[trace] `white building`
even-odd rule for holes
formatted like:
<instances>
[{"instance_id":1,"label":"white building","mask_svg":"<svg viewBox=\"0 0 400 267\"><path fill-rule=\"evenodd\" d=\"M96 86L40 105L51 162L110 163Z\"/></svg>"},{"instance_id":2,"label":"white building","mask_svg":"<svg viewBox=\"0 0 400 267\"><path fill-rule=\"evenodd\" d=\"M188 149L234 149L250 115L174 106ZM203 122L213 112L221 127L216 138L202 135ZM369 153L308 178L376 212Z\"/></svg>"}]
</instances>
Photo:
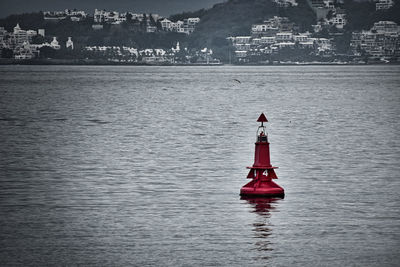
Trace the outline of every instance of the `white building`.
<instances>
[{"instance_id":1,"label":"white building","mask_svg":"<svg viewBox=\"0 0 400 267\"><path fill-rule=\"evenodd\" d=\"M310 38L310 41L313 41L315 46L317 47L317 51L320 52L330 52L333 50L333 46L330 40L326 38Z\"/></svg>"},{"instance_id":2,"label":"white building","mask_svg":"<svg viewBox=\"0 0 400 267\"><path fill-rule=\"evenodd\" d=\"M260 43L263 44L272 44L276 42L276 38L273 36L269 37L261 37Z\"/></svg>"},{"instance_id":3,"label":"white building","mask_svg":"<svg viewBox=\"0 0 400 267\"><path fill-rule=\"evenodd\" d=\"M117 23L117 24L122 22L123 20L124 19L120 18L119 13L115 11L111 11L111 12L105 10L101 10L95 9L94 14L94 22L97 23ZM125 15L125 19L126 21L126 17Z\"/></svg>"},{"instance_id":4,"label":"white building","mask_svg":"<svg viewBox=\"0 0 400 267\"><path fill-rule=\"evenodd\" d=\"M278 43L279 48L290 47L294 47L295 45L295 43L293 42L282 42Z\"/></svg>"},{"instance_id":5,"label":"white building","mask_svg":"<svg viewBox=\"0 0 400 267\"><path fill-rule=\"evenodd\" d=\"M52 21L57 21L62 20L67 18L67 13L66 15L65 11L45 11L44 13L43 11L44 18L45 20Z\"/></svg>"},{"instance_id":6,"label":"white building","mask_svg":"<svg viewBox=\"0 0 400 267\"><path fill-rule=\"evenodd\" d=\"M394 57L398 59L400 58L400 31L398 26L395 22L389 21L381 21L374 23L374 25L369 31L353 32L351 41L350 45L355 55L359 55L364 51L369 57L382 59L387 58L392 58Z\"/></svg>"},{"instance_id":7,"label":"white building","mask_svg":"<svg viewBox=\"0 0 400 267\"><path fill-rule=\"evenodd\" d=\"M38 35L40 35L44 37L45 35L45 29L38 29Z\"/></svg>"},{"instance_id":8,"label":"white building","mask_svg":"<svg viewBox=\"0 0 400 267\"><path fill-rule=\"evenodd\" d=\"M24 42L22 45L14 50L14 58L17 59L31 59L35 56L34 55L32 51L28 42Z\"/></svg>"},{"instance_id":9,"label":"white building","mask_svg":"<svg viewBox=\"0 0 400 267\"><path fill-rule=\"evenodd\" d=\"M71 21L80 21L86 18L87 17L87 13L85 11L77 10L76 9L72 10L66 9L65 11L66 15L70 18Z\"/></svg>"},{"instance_id":10,"label":"white building","mask_svg":"<svg viewBox=\"0 0 400 267\"><path fill-rule=\"evenodd\" d=\"M309 40L309 34L299 34L297 35L293 35L293 40L296 42L308 42Z\"/></svg>"},{"instance_id":11,"label":"white building","mask_svg":"<svg viewBox=\"0 0 400 267\"><path fill-rule=\"evenodd\" d=\"M72 39L71 38L73 37L68 37L68 40L66 42L66 46L67 50L69 47L72 51L74 49L74 45Z\"/></svg>"},{"instance_id":12,"label":"white building","mask_svg":"<svg viewBox=\"0 0 400 267\"><path fill-rule=\"evenodd\" d=\"M274 2L280 7L285 7L296 6L299 4L295 1L297 0L273 0L273 2Z\"/></svg>"},{"instance_id":13,"label":"white building","mask_svg":"<svg viewBox=\"0 0 400 267\"><path fill-rule=\"evenodd\" d=\"M171 21L166 18L164 18L164 19L160 21L162 28L165 31L171 31L172 29L172 21Z\"/></svg>"},{"instance_id":14,"label":"white building","mask_svg":"<svg viewBox=\"0 0 400 267\"><path fill-rule=\"evenodd\" d=\"M54 49L59 50L60 48L60 46L58 42L56 37L53 37L53 39L51 43L50 42L50 46Z\"/></svg>"},{"instance_id":15,"label":"white building","mask_svg":"<svg viewBox=\"0 0 400 267\"><path fill-rule=\"evenodd\" d=\"M385 10L390 8L394 5L394 1L392 0L378 0L376 3L376 10Z\"/></svg>"},{"instance_id":16,"label":"white building","mask_svg":"<svg viewBox=\"0 0 400 267\"><path fill-rule=\"evenodd\" d=\"M327 21L329 25L333 25L334 26L338 29L343 29L344 27L347 23L345 10L341 9L336 9L333 16L328 20L325 21Z\"/></svg>"},{"instance_id":17,"label":"white building","mask_svg":"<svg viewBox=\"0 0 400 267\"><path fill-rule=\"evenodd\" d=\"M200 22L200 18L188 18L183 21L177 20L179 21L174 22L164 18L164 19L160 21L163 30L166 31L172 31L181 33L190 34L195 30L196 25Z\"/></svg>"},{"instance_id":18,"label":"white building","mask_svg":"<svg viewBox=\"0 0 400 267\"><path fill-rule=\"evenodd\" d=\"M325 6L325 8L331 9L331 10L335 9L334 2L333 0L323 0L323 2Z\"/></svg>"},{"instance_id":19,"label":"white building","mask_svg":"<svg viewBox=\"0 0 400 267\"><path fill-rule=\"evenodd\" d=\"M237 50L235 52L235 56L240 59L241 58L245 58L247 55L247 51Z\"/></svg>"},{"instance_id":20,"label":"white building","mask_svg":"<svg viewBox=\"0 0 400 267\"><path fill-rule=\"evenodd\" d=\"M23 30L20 28L19 24L18 24L14 27L13 32L10 37L11 37L11 44L12 48L14 48L22 46L24 42L29 42L29 39L27 31Z\"/></svg>"},{"instance_id":21,"label":"white building","mask_svg":"<svg viewBox=\"0 0 400 267\"><path fill-rule=\"evenodd\" d=\"M280 29L277 26L269 24L263 23L265 24L253 24L251 29L252 33L260 33L270 31L277 31Z\"/></svg>"},{"instance_id":22,"label":"white building","mask_svg":"<svg viewBox=\"0 0 400 267\"><path fill-rule=\"evenodd\" d=\"M152 26L148 25L146 28L146 32L149 33L153 33L157 31L157 27L156 26Z\"/></svg>"},{"instance_id":23,"label":"white building","mask_svg":"<svg viewBox=\"0 0 400 267\"><path fill-rule=\"evenodd\" d=\"M293 38L293 33L291 32L280 32L276 34L276 41L279 42L284 42L291 41Z\"/></svg>"},{"instance_id":24,"label":"white building","mask_svg":"<svg viewBox=\"0 0 400 267\"><path fill-rule=\"evenodd\" d=\"M235 43L233 44L250 44L251 38L251 36L237 36L236 37L232 37L233 39L231 40Z\"/></svg>"},{"instance_id":25,"label":"white building","mask_svg":"<svg viewBox=\"0 0 400 267\"><path fill-rule=\"evenodd\" d=\"M400 28L399 27L395 22L389 21L380 21L373 24L375 25L372 28L372 30L374 30L379 33L396 33L400 32Z\"/></svg>"}]
</instances>

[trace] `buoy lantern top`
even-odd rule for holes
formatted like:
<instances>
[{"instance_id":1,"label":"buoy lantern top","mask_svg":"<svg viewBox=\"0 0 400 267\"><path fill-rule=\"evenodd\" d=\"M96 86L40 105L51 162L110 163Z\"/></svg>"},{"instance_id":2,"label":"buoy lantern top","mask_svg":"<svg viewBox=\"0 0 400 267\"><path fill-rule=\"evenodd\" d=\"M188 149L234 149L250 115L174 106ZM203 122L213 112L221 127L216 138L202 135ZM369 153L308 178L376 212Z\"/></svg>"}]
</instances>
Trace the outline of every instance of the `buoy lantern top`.
<instances>
[{"instance_id":1,"label":"buoy lantern top","mask_svg":"<svg viewBox=\"0 0 400 267\"><path fill-rule=\"evenodd\" d=\"M263 114L265 113L261 113L261 114L257 120L257 122L268 122L268 121L265 115Z\"/></svg>"}]
</instances>

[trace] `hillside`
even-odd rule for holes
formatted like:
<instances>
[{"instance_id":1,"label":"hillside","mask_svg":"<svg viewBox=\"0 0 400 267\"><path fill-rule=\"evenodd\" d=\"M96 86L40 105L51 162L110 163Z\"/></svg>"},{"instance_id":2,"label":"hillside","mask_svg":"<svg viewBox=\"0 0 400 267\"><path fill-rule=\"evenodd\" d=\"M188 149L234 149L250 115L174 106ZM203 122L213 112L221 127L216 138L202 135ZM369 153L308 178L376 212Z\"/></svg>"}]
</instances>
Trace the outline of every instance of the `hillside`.
<instances>
[{"instance_id":1,"label":"hillside","mask_svg":"<svg viewBox=\"0 0 400 267\"><path fill-rule=\"evenodd\" d=\"M315 22L315 16L304 0L298 0L299 4L297 7L279 8L276 3L269 0L230 0L224 3L214 5L211 9L207 10L202 13L201 20L193 34L188 39L188 46L197 48L208 47L213 49L216 56L226 61L229 55L228 52L229 48L226 37L238 35L249 35L252 24L261 22L274 16L286 16L295 23L300 26L301 30L307 30L311 29L311 25Z\"/></svg>"},{"instance_id":2,"label":"hillside","mask_svg":"<svg viewBox=\"0 0 400 267\"><path fill-rule=\"evenodd\" d=\"M50 41L52 36L56 36L60 43L64 43L70 35L74 41L75 53L80 54L75 51L86 46L128 46L140 49L151 48L158 48L169 49L179 41L182 47L187 47L191 50L196 51L205 47L210 48L214 51L214 57L218 58L227 63L233 54L233 47L227 42L227 37L232 36L250 35L251 26L256 23L260 23L274 16L287 17L298 26L298 31L303 32L308 31L312 32L312 25L317 23L315 15L305 0L297 0L298 5L285 8L279 6L271 0L229 0L223 3L217 4L211 8L177 14L170 16L171 21L181 20L191 17L197 17L201 19L192 34L188 35L182 33L162 31L160 22L152 22L152 26L156 26L158 31L150 33L146 33L146 26L142 22L126 21L118 25L104 24L104 30L92 30L93 16L78 22L73 22L69 20L62 20L58 22L51 22L44 20L41 12L26 14L12 15L4 19L0 19L0 25L10 32L18 22L22 29L36 29L43 28L46 32L46 41ZM400 0L394 0L395 4L392 8L382 11L375 11L375 2L365 1L346 0L337 6L346 10L347 25L340 31L333 29L333 31L325 29L313 36L332 39L338 53L346 54L349 50L350 39L353 31L368 30L375 22L383 20L393 21L400 25ZM40 43L44 40L34 40Z\"/></svg>"}]
</instances>

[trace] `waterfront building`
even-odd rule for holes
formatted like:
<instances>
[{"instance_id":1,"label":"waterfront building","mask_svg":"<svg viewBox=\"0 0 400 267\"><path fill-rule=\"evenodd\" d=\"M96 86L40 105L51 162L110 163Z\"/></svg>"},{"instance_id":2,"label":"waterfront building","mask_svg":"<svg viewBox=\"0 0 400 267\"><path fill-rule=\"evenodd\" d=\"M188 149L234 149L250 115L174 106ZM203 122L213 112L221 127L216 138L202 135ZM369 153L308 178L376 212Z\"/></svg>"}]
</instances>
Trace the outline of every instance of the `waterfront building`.
<instances>
[{"instance_id":1,"label":"waterfront building","mask_svg":"<svg viewBox=\"0 0 400 267\"><path fill-rule=\"evenodd\" d=\"M60 46L58 42L56 37L53 37L53 39L51 43L50 42L50 46L54 49L59 50L60 48Z\"/></svg>"},{"instance_id":2,"label":"waterfront building","mask_svg":"<svg viewBox=\"0 0 400 267\"><path fill-rule=\"evenodd\" d=\"M190 34L195 30L196 25L200 22L200 18L189 18L185 19L182 21L179 20L175 22L169 20L165 18L164 19L160 21L163 30L166 31L172 31L181 33Z\"/></svg>"},{"instance_id":3,"label":"waterfront building","mask_svg":"<svg viewBox=\"0 0 400 267\"><path fill-rule=\"evenodd\" d=\"M176 44L176 45L175 49L173 46L171 49L172 52L175 53L180 52L180 45L179 40Z\"/></svg>"},{"instance_id":4,"label":"waterfront building","mask_svg":"<svg viewBox=\"0 0 400 267\"><path fill-rule=\"evenodd\" d=\"M68 48L72 50L74 49L74 45L72 39L72 37L68 37L68 40L66 42L66 46L67 50Z\"/></svg>"},{"instance_id":5,"label":"waterfront building","mask_svg":"<svg viewBox=\"0 0 400 267\"><path fill-rule=\"evenodd\" d=\"M35 56L34 55L32 51L29 43L28 42L24 42L21 46L17 47L14 51L14 58L17 59L22 59L20 60L27 59L31 59Z\"/></svg>"}]
</instances>

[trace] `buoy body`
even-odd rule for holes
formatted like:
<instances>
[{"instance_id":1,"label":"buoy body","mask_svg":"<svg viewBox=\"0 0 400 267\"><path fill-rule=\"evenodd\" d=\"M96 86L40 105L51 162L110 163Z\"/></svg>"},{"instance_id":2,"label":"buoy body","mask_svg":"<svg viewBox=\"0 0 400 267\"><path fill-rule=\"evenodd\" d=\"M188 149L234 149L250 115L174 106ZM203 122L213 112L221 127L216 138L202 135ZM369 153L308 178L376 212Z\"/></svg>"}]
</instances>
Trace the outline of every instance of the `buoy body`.
<instances>
[{"instance_id":1,"label":"buoy body","mask_svg":"<svg viewBox=\"0 0 400 267\"><path fill-rule=\"evenodd\" d=\"M246 168L250 169L247 178L252 179L252 180L241 188L240 193L241 196L268 197L284 197L284 189L271 180L274 179L279 179L274 171L277 167L272 166L270 162L270 154L269 147L268 136L265 131L264 122L268 121L263 113L262 113L257 121L262 123L259 127L257 131L257 139L255 145L255 153L254 162L253 166Z\"/></svg>"}]
</instances>

